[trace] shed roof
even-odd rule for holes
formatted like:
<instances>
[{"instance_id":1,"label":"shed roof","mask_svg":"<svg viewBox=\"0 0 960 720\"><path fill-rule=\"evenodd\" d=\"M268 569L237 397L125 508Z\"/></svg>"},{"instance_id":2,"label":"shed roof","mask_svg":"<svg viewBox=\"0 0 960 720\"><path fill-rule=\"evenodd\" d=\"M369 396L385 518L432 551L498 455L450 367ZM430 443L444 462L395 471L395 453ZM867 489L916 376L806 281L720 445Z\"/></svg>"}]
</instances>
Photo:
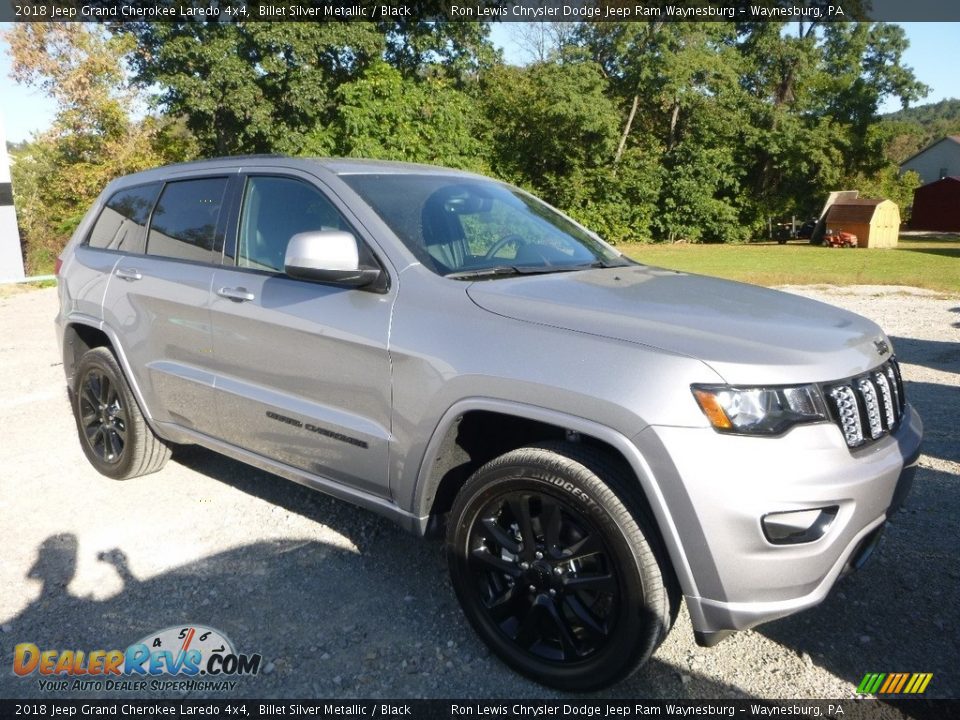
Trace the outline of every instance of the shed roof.
<instances>
[{"instance_id":1,"label":"shed roof","mask_svg":"<svg viewBox=\"0 0 960 720\"><path fill-rule=\"evenodd\" d=\"M834 207L839 206L867 206L874 207L886 201L885 199L874 199L859 198L855 199L843 200L834 204Z\"/></svg>"},{"instance_id":2,"label":"shed roof","mask_svg":"<svg viewBox=\"0 0 960 720\"><path fill-rule=\"evenodd\" d=\"M873 199L856 199L834 204L828 212L827 219L828 223L837 223L841 222L852 223L870 223L878 206L889 201Z\"/></svg>"}]
</instances>

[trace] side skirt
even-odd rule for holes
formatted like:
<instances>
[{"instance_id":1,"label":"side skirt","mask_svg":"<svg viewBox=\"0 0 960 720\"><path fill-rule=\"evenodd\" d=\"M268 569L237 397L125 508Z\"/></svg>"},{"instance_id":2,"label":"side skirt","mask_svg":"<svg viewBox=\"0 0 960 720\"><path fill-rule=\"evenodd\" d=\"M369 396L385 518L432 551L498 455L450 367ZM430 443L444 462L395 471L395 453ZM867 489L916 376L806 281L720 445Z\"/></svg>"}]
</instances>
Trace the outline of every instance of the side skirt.
<instances>
[{"instance_id":1,"label":"side skirt","mask_svg":"<svg viewBox=\"0 0 960 720\"><path fill-rule=\"evenodd\" d=\"M425 520L402 509L391 500L348 487L329 478L314 474L267 458L244 449L172 423L155 422L156 429L163 438L175 443L196 444L241 462L374 512L398 524L402 529L417 535L424 535Z\"/></svg>"}]
</instances>

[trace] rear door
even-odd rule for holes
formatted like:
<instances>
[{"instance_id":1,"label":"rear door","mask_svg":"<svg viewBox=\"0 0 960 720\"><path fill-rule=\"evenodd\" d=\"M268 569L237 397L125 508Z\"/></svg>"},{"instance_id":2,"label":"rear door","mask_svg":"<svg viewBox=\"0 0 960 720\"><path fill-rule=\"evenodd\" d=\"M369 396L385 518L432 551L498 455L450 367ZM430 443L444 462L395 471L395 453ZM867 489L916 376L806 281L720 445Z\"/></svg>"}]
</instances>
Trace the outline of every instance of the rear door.
<instances>
[{"instance_id":1,"label":"rear door","mask_svg":"<svg viewBox=\"0 0 960 720\"><path fill-rule=\"evenodd\" d=\"M284 255L289 238L302 231L333 229L350 231L363 243L355 222L349 221L345 210L312 175L278 171L244 175L238 197L240 210L226 237L223 263L213 278L211 308L216 393L223 437L230 443L286 464L382 496L388 496L387 461L390 436L390 367L387 344L393 290L383 294L293 279L283 273ZM377 262L366 245L360 256Z\"/></svg>"},{"instance_id":2,"label":"rear door","mask_svg":"<svg viewBox=\"0 0 960 720\"><path fill-rule=\"evenodd\" d=\"M154 420L170 422L210 435L220 434L214 405L210 319L210 291L217 255L214 251L218 233L222 236L227 214L222 210L227 196L228 177L188 177L164 183L149 215L149 226L141 245L122 254L114 269L104 300L104 319L121 337L122 348ZM104 237L110 235L108 226L104 226ZM124 232L121 221L116 234Z\"/></svg>"}]
</instances>

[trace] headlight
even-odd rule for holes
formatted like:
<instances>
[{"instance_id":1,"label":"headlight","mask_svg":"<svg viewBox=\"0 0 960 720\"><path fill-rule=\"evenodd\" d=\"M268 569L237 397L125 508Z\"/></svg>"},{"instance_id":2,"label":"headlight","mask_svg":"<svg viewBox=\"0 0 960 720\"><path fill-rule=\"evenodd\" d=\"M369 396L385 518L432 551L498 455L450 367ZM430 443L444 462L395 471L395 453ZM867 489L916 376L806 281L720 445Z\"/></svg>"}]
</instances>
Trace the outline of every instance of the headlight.
<instances>
[{"instance_id":1,"label":"headlight","mask_svg":"<svg viewBox=\"0 0 960 720\"><path fill-rule=\"evenodd\" d=\"M798 424L817 422L828 419L826 408L820 389L814 385L761 388L738 388L726 386L693 385L691 389L702 410L717 431L733 433L777 435Z\"/></svg>"}]
</instances>

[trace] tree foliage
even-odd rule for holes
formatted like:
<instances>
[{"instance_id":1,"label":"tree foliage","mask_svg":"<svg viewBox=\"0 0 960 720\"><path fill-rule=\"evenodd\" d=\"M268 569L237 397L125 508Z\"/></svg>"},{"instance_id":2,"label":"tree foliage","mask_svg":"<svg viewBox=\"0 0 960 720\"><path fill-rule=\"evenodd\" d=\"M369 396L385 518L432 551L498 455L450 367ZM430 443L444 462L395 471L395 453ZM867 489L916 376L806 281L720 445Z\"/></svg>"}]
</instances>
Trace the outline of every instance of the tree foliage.
<instances>
[{"instance_id":1,"label":"tree foliage","mask_svg":"<svg viewBox=\"0 0 960 720\"><path fill-rule=\"evenodd\" d=\"M139 94L126 83L123 61L133 46L128 39L111 35L99 27L77 23L27 23L16 25L4 35L10 46L13 76L21 82L39 87L52 96L57 104L56 118L50 130L17 149L11 172L27 268L32 271L47 270L88 207L105 185L118 176L184 158L195 152L195 144L176 119L149 117L138 121L130 118L130 108L139 105Z\"/></svg>"},{"instance_id":2,"label":"tree foliage","mask_svg":"<svg viewBox=\"0 0 960 720\"><path fill-rule=\"evenodd\" d=\"M374 157L440 164L488 172L533 190L612 240L735 241L763 236L770 217L803 216L818 208L829 189L852 188L908 204L915 179L898 175L896 163L930 141L930 133L959 128L956 109L948 103L923 122L908 112L882 120L877 109L890 97L909 107L927 92L902 60L907 38L898 26L864 23L537 23L524 26L522 40L532 61L523 67L507 66L490 42L488 24L429 22L440 0L420 0L420 20L332 23L124 23L106 29L79 24L17 26L9 32L15 78L42 88L57 100L59 111L54 129L18 153L17 199L30 243L53 248L106 179L138 168L187 157L266 152ZM130 114L148 98L148 112Z\"/></svg>"},{"instance_id":3,"label":"tree foliage","mask_svg":"<svg viewBox=\"0 0 960 720\"><path fill-rule=\"evenodd\" d=\"M307 140L304 150L309 154L350 156L427 163L481 171L488 169L485 162L488 155L484 140L485 129L473 98L452 86L450 81L440 78L431 78L415 83L405 81L400 71L381 61L376 61L357 80L340 85L335 94L337 111L332 122L317 129Z\"/></svg>"},{"instance_id":4,"label":"tree foliage","mask_svg":"<svg viewBox=\"0 0 960 720\"><path fill-rule=\"evenodd\" d=\"M960 135L960 99L948 99L922 106L907 108L883 117L883 126L885 145L885 154L888 160L895 163L901 163L927 146L949 135Z\"/></svg>"}]
</instances>

